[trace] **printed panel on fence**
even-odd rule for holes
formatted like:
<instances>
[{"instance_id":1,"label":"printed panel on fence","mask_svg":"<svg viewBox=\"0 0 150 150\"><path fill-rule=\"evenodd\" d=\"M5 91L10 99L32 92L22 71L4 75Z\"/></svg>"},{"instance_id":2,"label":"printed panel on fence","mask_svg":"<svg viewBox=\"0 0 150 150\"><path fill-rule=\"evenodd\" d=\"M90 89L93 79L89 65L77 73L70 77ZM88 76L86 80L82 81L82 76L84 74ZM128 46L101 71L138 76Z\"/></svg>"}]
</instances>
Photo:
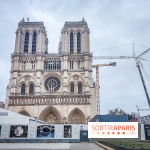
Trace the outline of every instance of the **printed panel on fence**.
<instances>
[{"instance_id":1,"label":"printed panel on fence","mask_svg":"<svg viewBox=\"0 0 150 150\"><path fill-rule=\"evenodd\" d=\"M72 136L72 126L68 125L65 125L64 128L64 138L71 138Z\"/></svg>"},{"instance_id":2,"label":"printed panel on fence","mask_svg":"<svg viewBox=\"0 0 150 150\"><path fill-rule=\"evenodd\" d=\"M26 138L28 133L28 126L26 125L12 125L10 129L10 137L18 138L18 137L22 138Z\"/></svg>"},{"instance_id":3,"label":"printed panel on fence","mask_svg":"<svg viewBox=\"0 0 150 150\"><path fill-rule=\"evenodd\" d=\"M54 138L55 128L54 126L50 125L40 125L42 126L38 126L37 129L37 137L40 138Z\"/></svg>"}]
</instances>

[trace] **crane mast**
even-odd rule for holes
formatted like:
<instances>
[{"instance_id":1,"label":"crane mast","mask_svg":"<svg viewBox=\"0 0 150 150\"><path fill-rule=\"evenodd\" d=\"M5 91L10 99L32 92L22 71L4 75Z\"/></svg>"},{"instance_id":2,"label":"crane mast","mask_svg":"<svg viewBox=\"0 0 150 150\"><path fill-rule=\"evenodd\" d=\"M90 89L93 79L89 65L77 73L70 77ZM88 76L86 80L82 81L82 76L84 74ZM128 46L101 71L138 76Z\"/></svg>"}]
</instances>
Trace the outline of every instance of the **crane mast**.
<instances>
[{"instance_id":1,"label":"crane mast","mask_svg":"<svg viewBox=\"0 0 150 150\"><path fill-rule=\"evenodd\" d=\"M136 59L137 68L138 68L142 82L146 96L149 106L150 108L150 100L147 89L145 83L142 73L140 67L139 61Z\"/></svg>"},{"instance_id":2,"label":"crane mast","mask_svg":"<svg viewBox=\"0 0 150 150\"><path fill-rule=\"evenodd\" d=\"M140 75L141 79L144 89L146 97L148 102L149 107L150 109L150 101L147 89L145 83L142 73L140 67L140 63L141 63L139 59L140 57L147 53L150 49L150 48L143 52L138 56L136 58L136 55L134 49L134 43L133 46L133 54L135 58L136 64Z\"/></svg>"},{"instance_id":3,"label":"crane mast","mask_svg":"<svg viewBox=\"0 0 150 150\"><path fill-rule=\"evenodd\" d=\"M111 62L113 63L106 64L102 64L92 65L92 68L96 68L96 93L97 107L97 115L100 115L100 101L99 88L99 67L108 66L116 66L116 62Z\"/></svg>"}]
</instances>

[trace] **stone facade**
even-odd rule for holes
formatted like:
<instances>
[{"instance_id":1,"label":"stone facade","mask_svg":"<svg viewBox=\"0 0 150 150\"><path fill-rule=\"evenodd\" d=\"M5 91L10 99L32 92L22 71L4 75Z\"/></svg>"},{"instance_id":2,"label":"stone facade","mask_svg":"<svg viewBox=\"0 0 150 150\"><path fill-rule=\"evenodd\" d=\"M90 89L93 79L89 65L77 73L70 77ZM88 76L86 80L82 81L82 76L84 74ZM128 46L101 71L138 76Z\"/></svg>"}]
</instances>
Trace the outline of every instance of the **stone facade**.
<instances>
[{"instance_id":1,"label":"stone facade","mask_svg":"<svg viewBox=\"0 0 150 150\"><path fill-rule=\"evenodd\" d=\"M11 57L11 65L10 78L8 86L6 95L5 108L18 113L33 117L38 117L39 120L45 121L49 123L86 123L90 118L94 117L96 113L96 109L95 88L93 85L92 70L92 55L90 52L90 45L89 36L90 32L87 23L84 19L82 21L74 22L67 22L66 21L61 33L62 37L59 44L59 53L53 54L48 53L48 40L45 28L43 22L29 22L29 19L26 23L24 19L18 24L18 28L16 34L15 50Z\"/></svg>"},{"instance_id":2,"label":"stone facade","mask_svg":"<svg viewBox=\"0 0 150 150\"><path fill-rule=\"evenodd\" d=\"M1 102L0 100L0 108L4 108L4 102Z\"/></svg>"}]
</instances>

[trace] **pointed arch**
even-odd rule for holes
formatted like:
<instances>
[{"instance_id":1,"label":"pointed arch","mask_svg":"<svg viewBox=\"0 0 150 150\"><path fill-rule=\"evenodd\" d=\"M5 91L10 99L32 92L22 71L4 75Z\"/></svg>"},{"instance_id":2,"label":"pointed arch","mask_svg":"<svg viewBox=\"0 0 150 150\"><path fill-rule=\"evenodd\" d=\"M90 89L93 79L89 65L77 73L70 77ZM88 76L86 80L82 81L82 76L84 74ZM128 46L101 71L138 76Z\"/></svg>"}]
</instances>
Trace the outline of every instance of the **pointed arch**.
<instances>
[{"instance_id":1,"label":"pointed arch","mask_svg":"<svg viewBox=\"0 0 150 150\"><path fill-rule=\"evenodd\" d=\"M70 93L73 94L74 94L74 83L71 83L70 86Z\"/></svg>"},{"instance_id":2,"label":"pointed arch","mask_svg":"<svg viewBox=\"0 0 150 150\"><path fill-rule=\"evenodd\" d=\"M34 94L34 84L32 83L30 83L29 88L29 94Z\"/></svg>"},{"instance_id":3,"label":"pointed arch","mask_svg":"<svg viewBox=\"0 0 150 150\"><path fill-rule=\"evenodd\" d=\"M35 54L36 52L36 42L37 36L36 32L33 33L32 44L32 54Z\"/></svg>"},{"instance_id":4,"label":"pointed arch","mask_svg":"<svg viewBox=\"0 0 150 150\"><path fill-rule=\"evenodd\" d=\"M52 73L50 72L51 73L48 72L47 74L43 75L42 80L41 82L44 83L47 78L53 76L57 77L61 82L62 83L63 82L62 77L62 76L57 73L53 72Z\"/></svg>"},{"instance_id":5,"label":"pointed arch","mask_svg":"<svg viewBox=\"0 0 150 150\"><path fill-rule=\"evenodd\" d=\"M68 117L68 124L86 124L86 119L84 113L78 108L74 108L70 113Z\"/></svg>"},{"instance_id":6,"label":"pointed arch","mask_svg":"<svg viewBox=\"0 0 150 150\"><path fill-rule=\"evenodd\" d=\"M80 81L78 84L78 94L82 94L82 85Z\"/></svg>"},{"instance_id":7,"label":"pointed arch","mask_svg":"<svg viewBox=\"0 0 150 150\"><path fill-rule=\"evenodd\" d=\"M22 83L26 83L24 82L27 77L30 78L30 82L33 81L31 82L36 83L36 81L35 77L32 76L28 74L21 76L18 81L17 84L18 82L18 86L21 86Z\"/></svg>"},{"instance_id":8,"label":"pointed arch","mask_svg":"<svg viewBox=\"0 0 150 150\"><path fill-rule=\"evenodd\" d=\"M73 81L74 77L78 77L78 82L81 81L84 86L84 81L83 77L80 76L82 75L76 74L72 75L68 80L68 82L74 81L74 79Z\"/></svg>"},{"instance_id":9,"label":"pointed arch","mask_svg":"<svg viewBox=\"0 0 150 150\"><path fill-rule=\"evenodd\" d=\"M28 51L29 39L29 32L26 32L25 36L24 45L24 53L27 53L28 55Z\"/></svg>"},{"instance_id":10,"label":"pointed arch","mask_svg":"<svg viewBox=\"0 0 150 150\"><path fill-rule=\"evenodd\" d=\"M28 110L27 112L24 108L22 109L17 113L30 117L32 116L28 113Z\"/></svg>"},{"instance_id":11,"label":"pointed arch","mask_svg":"<svg viewBox=\"0 0 150 150\"><path fill-rule=\"evenodd\" d=\"M50 124L60 124L62 119L62 117L60 113L56 108L52 106L49 106L45 108L41 113L39 117L39 120L41 120L45 122L48 122Z\"/></svg>"},{"instance_id":12,"label":"pointed arch","mask_svg":"<svg viewBox=\"0 0 150 150\"><path fill-rule=\"evenodd\" d=\"M21 86L21 94L24 95L25 93L26 86L25 83L22 83Z\"/></svg>"},{"instance_id":13,"label":"pointed arch","mask_svg":"<svg viewBox=\"0 0 150 150\"><path fill-rule=\"evenodd\" d=\"M77 53L81 53L81 36L79 32L77 34Z\"/></svg>"}]
</instances>

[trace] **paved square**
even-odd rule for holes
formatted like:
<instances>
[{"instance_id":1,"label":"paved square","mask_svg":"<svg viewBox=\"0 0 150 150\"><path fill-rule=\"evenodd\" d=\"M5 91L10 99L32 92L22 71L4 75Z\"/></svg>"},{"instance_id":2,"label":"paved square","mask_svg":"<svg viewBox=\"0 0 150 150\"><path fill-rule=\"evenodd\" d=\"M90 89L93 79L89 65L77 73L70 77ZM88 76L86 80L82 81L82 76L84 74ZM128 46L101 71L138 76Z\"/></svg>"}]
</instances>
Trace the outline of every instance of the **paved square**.
<instances>
[{"instance_id":1,"label":"paved square","mask_svg":"<svg viewBox=\"0 0 150 150\"><path fill-rule=\"evenodd\" d=\"M70 150L68 149L73 150L103 150L105 149L101 148L94 143L0 143L0 150L28 150L26 149L31 150Z\"/></svg>"}]
</instances>

